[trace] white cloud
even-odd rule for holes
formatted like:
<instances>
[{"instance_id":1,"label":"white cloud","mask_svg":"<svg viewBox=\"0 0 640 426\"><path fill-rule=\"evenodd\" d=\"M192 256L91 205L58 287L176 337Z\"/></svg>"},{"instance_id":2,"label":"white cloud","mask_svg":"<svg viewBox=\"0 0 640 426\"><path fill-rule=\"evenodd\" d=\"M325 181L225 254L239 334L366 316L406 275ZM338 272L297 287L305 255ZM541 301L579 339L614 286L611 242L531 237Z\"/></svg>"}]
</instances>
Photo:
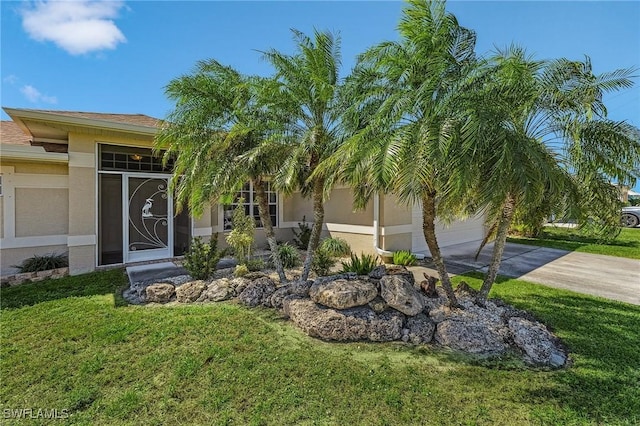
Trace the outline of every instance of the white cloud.
<instances>
[{"instance_id":1,"label":"white cloud","mask_svg":"<svg viewBox=\"0 0 640 426\"><path fill-rule=\"evenodd\" d=\"M36 1L21 11L23 27L30 37L39 41L51 41L72 55L76 55L106 49L115 49L119 43L126 42L126 38L113 21L124 4L122 1L100 1L79 0L75 1Z\"/></svg>"},{"instance_id":2,"label":"white cloud","mask_svg":"<svg viewBox=\"0 0 640 426\"><path fill-rule=\"evenodd\" d=\"M42 94L41 92L34 87L30 85L24 85L20 90L23 95L32 103L38 103L42 102L50 104L56 104L58 99L54 96L50 96Z\"/></svg>"},{"instance_id":3,"label":"white cloud","mask_svg":"<svg viewBox=\"0 0 640 426\"><path fill-rule=\"evenodd\" d=\"M3 82L13 85L18 81L18 77L16 75L12 74L9 75L3 78Z\"/></svg>"}]
</instances>

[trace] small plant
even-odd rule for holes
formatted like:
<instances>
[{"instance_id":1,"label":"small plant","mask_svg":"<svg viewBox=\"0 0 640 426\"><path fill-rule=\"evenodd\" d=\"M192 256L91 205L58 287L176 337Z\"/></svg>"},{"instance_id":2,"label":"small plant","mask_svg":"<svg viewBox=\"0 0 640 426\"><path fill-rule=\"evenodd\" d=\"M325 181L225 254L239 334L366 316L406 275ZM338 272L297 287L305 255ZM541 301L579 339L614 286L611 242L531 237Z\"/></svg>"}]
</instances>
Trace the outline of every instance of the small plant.
<instances>
[{"instance_id":1,"label":"small plant","mask_svg":"<svg viewBox=\"0 0 640 426\"><path fill-rule=\"evenodd\" d=\"M320 248L314 254L311 268L314 273L318 276L326 276L330 274L330 270L334 267L337 261L326 249Z\"/></svg>"},{"instance_id":2,"label":"small plant","mask_svg":"<svg viewBox=\"0 0 640 426\"><path fill-rule=\"evenodd\" d=\"M45 271L48 270L68 267L68 259L65 254L61 254L49 253L51 254L39 255L34 255L33 257L26 259L19 265L15 265L12 267L18 268L21 273Z\"/></svg>"},{"instance_id":3,"label":"small plant","mask_svg":"<svg viewBox=\"0 0 640 426\"><path fill-rule=\"evenodd\" d=\"M298 266L301 262L300 256L296 248L289 244L285 243L278 246L277 254L281 261L284 268L292 268Z\"/></svg>"},{"instance_id":4,"label":"small plant","mask_svg":"<svg viewBox=\"0 0 640 426\"><path fill-rule=\"evenodd\" d=\"M246 264L240 264L235 266L234 275L236 277L242 277L246 275L250 272Z\"/></svg>"},{"instance_id":5,"label":"small plant","mask_svg":"<svg viewBox=\"0 0 640 426\"><path fill-rule=\"evenodd\" d=\"M351 249L348 243L344 239L338 238L328 238L323 240L319 248L327 252L330 256L337 257L343 257L347 256L351 254Z\"/></svg>"},{"instance_id":6,"label":"small plant","mask_svg":"<svg viewBox=\"0 0 640 426\"><path fill-rule=\"evenodd\" d=\"M233 248L236 258L240 264L246 263L251 254L251 248L254 242L255 221L253 217L246 215L243 204L245 199L239 198L237 207L234 210L232 216L232 222L233 228L226 238L227 243Z\"/></svg>"},{"instance_id":7,"label":"small plant","mask_svg":"<svg viewBox=\"0 0 640 426\"><path fill-rule=\"evenodd\" d=\"M184 267L193 278L199 280L204 280L212 277L215 271L217 263L225 252L217 249L218 239L218 234L214 234L208 243L204 243L200 237L197 237L192 240L190 247L184 255Z\"/></svg>"},{"instance_id":8,"label":"small plant","mask_svg":"<svg viewBox=\"0 0 640 426\"><path fill-rule=\"evenodd\" d=\"M247 261L245 265L250 272L254 272L263 270L266 266L264 260L263 260L259 258L254 258L256 259L251 259Z\"/></svg>"},{"instance_id":9,"label":"small plant","mask_svg":"<svg viewBox=\"0 0 640 426\"><path fill-rule=\"evenodd\" d=\"M352 253L350 261L345 262L341 262L343 268L342 271L343 273L350 272L354 272L358 275L366 275L372 271L378 264L377 256L366 254L361 253L361 258Z\"/></svg>"},{"instance_id":10,"label":"small plant","mask_svg":"<svg viewBox=\"0 0 640 426\"><path fill-rule=\"evenodd\" d=\"M410 252L405 250L401 250L393 253L393 264L397 265L410 266L414 265L417 260L416 256Z\"/></svg>"},{"instance_id":11,"label":"small plant","mask_svg":"<svg viewBox=\"0 0 640 426\"><path fill-rule=\"evenodd\" d=\"M312 228L307 224L305 215L303 217L302 223L298 223L299 232L292 228L292 231L295 236L293 240L297 247L301 249L307 249L308 245L311 235Z\"/></svg>"}]
</instances>

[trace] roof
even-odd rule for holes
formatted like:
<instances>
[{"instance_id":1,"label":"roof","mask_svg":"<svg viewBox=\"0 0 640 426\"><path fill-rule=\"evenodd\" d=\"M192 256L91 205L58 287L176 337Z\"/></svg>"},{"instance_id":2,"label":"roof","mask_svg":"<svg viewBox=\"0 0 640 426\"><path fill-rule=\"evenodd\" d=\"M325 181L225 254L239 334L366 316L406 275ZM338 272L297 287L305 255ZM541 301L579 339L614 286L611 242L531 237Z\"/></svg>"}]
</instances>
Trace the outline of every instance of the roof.
<instances>
[{"instance_id":1,"label":"roof","mask_svg":"<svg viewBox=\"0 0 640 426\"><path fill-rule=\"evenodd\" d=\"M0 123L0 143L4 144L17 145L30 145L31 137L23 132L23 131L15 122L6 120L2 120Z\"/></svg>"},{"instance_id":2,"label":"roof","mask_svg":"<svg viewBox=\"0 0 640 426\"><path fill-rule=\"evenodd\" d=\"M160 123L159 119L142 114L125 114L103 113L75 111L43 110L35 109L20 109L20 111L45 113L74 118L83 118L108 122L128 124L149 127L157 127Z\"/></svg>"}]
</instances>

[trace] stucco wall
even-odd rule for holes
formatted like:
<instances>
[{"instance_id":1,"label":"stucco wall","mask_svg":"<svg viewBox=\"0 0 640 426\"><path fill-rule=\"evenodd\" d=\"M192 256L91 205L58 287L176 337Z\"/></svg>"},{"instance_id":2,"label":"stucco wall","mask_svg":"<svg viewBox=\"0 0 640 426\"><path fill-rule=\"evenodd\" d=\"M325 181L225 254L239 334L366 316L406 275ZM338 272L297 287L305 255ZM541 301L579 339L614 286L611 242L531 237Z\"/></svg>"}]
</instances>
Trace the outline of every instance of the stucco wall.
<instances>
[{"instance_id":1,"label":"stucco wall","mask_svg":"<svg viewBox=\"0 0 640 426\"><path fill-rule=\"evenodd\" d=\"M69 189L43 188L15 188L15 237L23 237L53 235L65 235L68 233L69 213Z\"/></svg>"},{"instance_id":2,"label":"stucco wall","mask_svg":"<svg viewBox=\"0 0 640 426\"><path fill-rule=\"evenodd\" d=\"M10 165L15 167L15 173L28 174L49 174L64 175L68 174L68 166L65 164L57 164L35 163L14 162L16 163L5 164ZM4 161L2 165L5 165Z\"/></svg>"},{"instance_id":3,"label":"stucco wall","mask_svg":"<svg viewBox=\"0 0 640 426\"><path fill-rule=\"evenodd\" d=\"M331 193L330 199L325 202L325 222L330 223L335 223L367 226L371 226L373 222L373 201L369 202L364 210L355 211L353 207L353 200L352 191L347 188L334 189Z\"/></svg>"},{"instance_id":4,"label":"stucco wall","mask_svg":"<svg viewBox=\"0 0 640 426\"><path fill-rule=\"evenodd\" d=\"M304 216L307 222L313 221L313 208L311 200L303 198L300 192L295 192L288 196L285 196L282 200L283 209L282 216L284 222L301 222Z\"/></svg>"},{"instance_id":5,"label":"stucco wall","mask_svg":"<svg viewBox=\"0 0 640 426\"><path fill-rule=\"evenodd\" d=\"M406 250L411 251L412 247L412 233L401 233L403 234L398 234L383 236L380 237L381 241L381 248L385 250L391 251Z\"/></svg>"},{"instance_id":6,"label":"stucco wall","mask_svg":"<svg viewBox=\"0 0 640 426\"><path fill-rule=\"evenodd\" d=\"M349 244L353 253L357 254L358 256L362 253L371 254L376 254L373 245L373 239L372 235L361 234L357 234L342 232L330 231L327 236L330 236L334 238L341 238L347 241Z\"/></svg>"},{"instance_id":7,"label":"stucco wall","mask_svg":"<svg viewBox=\"0 0 640 426\"><path fill-rule=\"evenodd\" d=\"M22 261L35 255L43 255L52 253L59 254L63 254L67 253L67 245L54 245L52 246L33 247L21 248L3 248L0 258L0 275L3 276L10 275L19 271L12 266L22 263Z\"/></svg>"},{"instance_id":8,"label":"stucco wall","mask_svg":"<svg viewBox=\"0 0 640 426\"><path fill-rule=\"evenodd\" d=\"M387 194L385 195L380 195L380 225L383 226L410 225L412 222L412 208L401 205L398 201L396 196L392 194Z\"/></svg>"}]
</instances>

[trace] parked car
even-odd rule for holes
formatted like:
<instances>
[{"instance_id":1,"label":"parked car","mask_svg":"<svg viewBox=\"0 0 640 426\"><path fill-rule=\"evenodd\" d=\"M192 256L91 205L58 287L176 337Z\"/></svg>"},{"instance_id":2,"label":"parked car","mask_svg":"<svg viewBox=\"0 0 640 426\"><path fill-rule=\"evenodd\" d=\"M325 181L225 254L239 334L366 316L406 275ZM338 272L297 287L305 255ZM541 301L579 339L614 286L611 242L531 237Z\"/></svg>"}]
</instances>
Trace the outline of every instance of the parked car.
<instances>
[{"instance_id":1,"label":"parked car","mask_svg":"<svg viewBox=\"0 0 640 426\"><path fill-rule=\"evenodd\" d=\"M623 207L621 215L621 222L622 226L632 228L638 226L640 223L640 206L632 206L630 207Z\"/></svg>"}]
</instances>

